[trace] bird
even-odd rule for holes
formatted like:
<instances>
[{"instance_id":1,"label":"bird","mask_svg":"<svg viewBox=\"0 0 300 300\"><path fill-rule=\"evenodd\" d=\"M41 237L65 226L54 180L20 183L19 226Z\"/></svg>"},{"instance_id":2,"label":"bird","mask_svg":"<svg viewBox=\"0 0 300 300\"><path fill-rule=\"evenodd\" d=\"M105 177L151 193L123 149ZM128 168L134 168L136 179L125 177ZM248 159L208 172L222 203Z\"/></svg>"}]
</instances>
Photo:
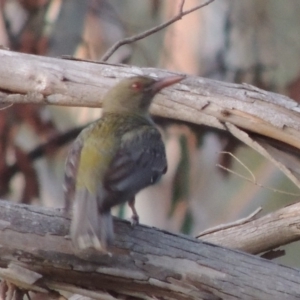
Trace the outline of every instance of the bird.
<instances>
[{"instance_id":1,"label":"bird","mask_svg":"<svg viewBox=\"0 0 300 300\"><path fill-rule=\"evenodd\" d=\"M186 77L181 75L174 75L157 79L147 76L136 76L123 79L106 93L102 102L102 117L91 124L80 133L71 146L68 153L65 166L64 188L65 202L65 210L71 214L70 234L73 246L77 249L82 250L89 248L93 248L100 251L107 251L108 247L112 245L114 238L113 221L111 213L111 208L119 204L128 202L133 212L132 219L133 224L137 224L139 219L135 206L135 197L138 192L148 186L156 183L167 170L167 164L165 148L161 135L149 113L149 107L155 95L164 88L177 83Z\"/></svg>"}]
</instances>

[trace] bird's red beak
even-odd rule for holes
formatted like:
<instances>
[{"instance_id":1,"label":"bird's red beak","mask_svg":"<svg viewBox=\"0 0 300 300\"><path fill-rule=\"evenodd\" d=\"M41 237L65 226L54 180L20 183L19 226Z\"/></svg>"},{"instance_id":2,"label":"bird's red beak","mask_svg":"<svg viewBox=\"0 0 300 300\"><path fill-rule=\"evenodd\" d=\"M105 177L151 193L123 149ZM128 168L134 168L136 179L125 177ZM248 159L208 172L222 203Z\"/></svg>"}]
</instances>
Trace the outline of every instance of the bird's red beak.
<instances>
[{"instance_id":1,"label":"bird's red beak","mask_svg":"<svg viewBox=\"0 0 300 300\"><path fill-rule=\"evenodd\" d=\"M154 94L158 92L164 88L170 86L179 82L185 78L187 76L183 75L175 75L177 76L172 76L159 79L152 85L151 89Z\"/></svg>"}]
</instances>

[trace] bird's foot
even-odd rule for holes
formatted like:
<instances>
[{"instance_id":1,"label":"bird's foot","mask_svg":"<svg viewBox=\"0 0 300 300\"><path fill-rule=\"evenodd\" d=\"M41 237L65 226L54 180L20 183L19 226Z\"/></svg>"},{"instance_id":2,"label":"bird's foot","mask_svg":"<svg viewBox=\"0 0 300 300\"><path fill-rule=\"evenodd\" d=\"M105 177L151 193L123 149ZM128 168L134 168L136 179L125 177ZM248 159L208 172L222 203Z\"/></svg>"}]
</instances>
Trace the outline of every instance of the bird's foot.
<instances>
[{"instance_id":1,"label":"bird's foot","mask_svg":"<svg viewBox=\"0 0 300 300\"><path fill-rule=\"evenodd\" d=\"M139 224L139 217L135 207L135 199L134 197L128 201L128 204L132 211L132 215L130 220L133 227Z\"/></svg>"},{"instance_id":2,"label":"bird's foot","mask_svg":"<svg viewBox=\"0 0 300 300\"><path fill-rule=\"evenodd\" d=\"M133 214L130 219L131 225L133 227L134 227L139 224L139 216L137 214Z\"/></svg>"}]
</instances>

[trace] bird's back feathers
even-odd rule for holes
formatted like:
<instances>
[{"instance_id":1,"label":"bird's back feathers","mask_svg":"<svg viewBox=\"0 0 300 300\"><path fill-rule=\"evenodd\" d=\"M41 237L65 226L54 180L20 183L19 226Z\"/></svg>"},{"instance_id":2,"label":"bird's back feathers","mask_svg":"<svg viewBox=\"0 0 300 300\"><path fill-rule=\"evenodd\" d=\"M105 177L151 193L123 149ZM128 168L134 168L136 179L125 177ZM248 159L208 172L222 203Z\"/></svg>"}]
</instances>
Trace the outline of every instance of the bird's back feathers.
<instances>
[{"instance_id":1,"label":"bird's back feathers","mask_svg":"<svg viewBox=\"0 0 300 300\"><path fill-rule=\"evenodd\" d=\"M122 137L120 146L105 175L104 180L104 185L109 191L123 193L133 196L142 189L157 182L167 169L166 157L163 143L159 131L154 127L150 125L139 126L136 131L127 131ZM121 202L123 202L122 199L116 199L116 203L110 202L110 205L115 205Z\"/></svg>"}]
</instances>

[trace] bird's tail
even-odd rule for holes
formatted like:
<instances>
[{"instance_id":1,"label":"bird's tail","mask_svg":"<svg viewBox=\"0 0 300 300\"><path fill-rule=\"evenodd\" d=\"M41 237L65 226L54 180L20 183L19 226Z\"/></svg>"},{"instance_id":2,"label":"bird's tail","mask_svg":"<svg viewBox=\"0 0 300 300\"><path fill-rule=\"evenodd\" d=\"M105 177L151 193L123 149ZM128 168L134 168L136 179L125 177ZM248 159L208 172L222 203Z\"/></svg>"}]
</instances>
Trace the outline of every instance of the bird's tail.
<instances>
[{"instance_id":1,"label":"bird's tail","mask_svg":"<svg viewBox=\"0 0 300 300\"><path fill-rule=\"evenodd\" d=\"M112 243L114 237L113 230L113 226L112 217L110 211L100 212L99 211L96 197L90 194L87 190L84 189L76 192L74 201L73 212L70 231L73 244L77 249L81 249L94 248L101 251L106 251L107 247Z\"/></svg>"}]
</instances>

